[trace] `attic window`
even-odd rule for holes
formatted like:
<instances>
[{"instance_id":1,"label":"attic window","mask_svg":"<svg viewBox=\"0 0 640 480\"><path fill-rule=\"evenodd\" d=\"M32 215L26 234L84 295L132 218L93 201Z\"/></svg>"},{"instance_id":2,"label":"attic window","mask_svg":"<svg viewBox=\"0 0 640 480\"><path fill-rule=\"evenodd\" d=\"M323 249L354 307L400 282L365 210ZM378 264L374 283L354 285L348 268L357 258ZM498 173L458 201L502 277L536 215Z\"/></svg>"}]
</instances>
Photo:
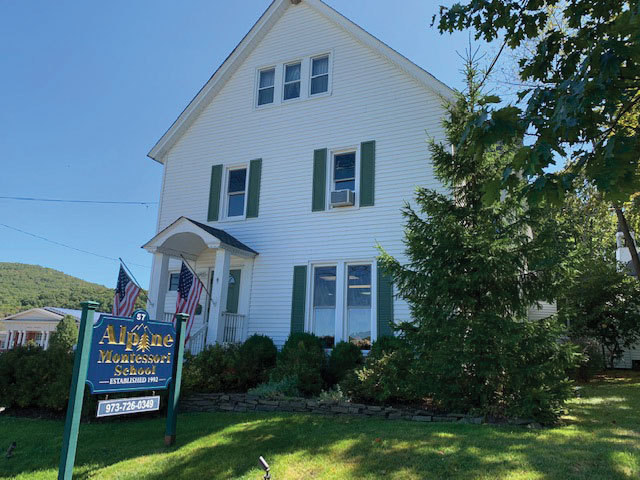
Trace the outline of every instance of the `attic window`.
<instances>
[{"instance_id":1,"label":"attic window","mask_svg":"<svg viewBox=\"0 0 640 480\"><path fill-rule=\"evenodd\" d=\"M274 99L275 81L275 68L269 68L260 71L259 77L258 96L258 105L262 105L269 104L273 103Z\"/></svg>"},{"instance_id":2,"label":"attic window","mask_svg":"<svg viewBox=\"0 0 640 480\"><path fill-rule=\"evenodd\" d=\"M311 87L310 94L313 95L328 92L329 76L329 57L325 55L325 56L314 58L312 59L311 80Z\"/></svg>"}]
</instances>

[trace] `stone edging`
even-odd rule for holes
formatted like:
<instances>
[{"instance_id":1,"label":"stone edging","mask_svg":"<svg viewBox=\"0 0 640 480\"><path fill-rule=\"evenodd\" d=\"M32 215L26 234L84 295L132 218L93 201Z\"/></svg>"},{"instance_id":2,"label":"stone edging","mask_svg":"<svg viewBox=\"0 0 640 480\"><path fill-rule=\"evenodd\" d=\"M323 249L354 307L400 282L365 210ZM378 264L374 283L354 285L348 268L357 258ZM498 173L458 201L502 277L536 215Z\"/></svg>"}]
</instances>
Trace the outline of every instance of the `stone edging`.
<instances>
[{"instance_id":1,"label":"stone edging","mask_svg":"<svg viewBox=\"0 0 640 480\"><path fill-rule=\"evenodd\" d=\"M181 400L180 411L191 412L248 412L252 411L263 412L289 412L321 414L331 416L357 416L361 417L394 420L406 420L420 422L450 422L474 424L490 423L483 417L454 413L444 414L422 409L408 408L385 407L346 402L328 401L322 401L315 399L295 398L267 399L255 395L247 394L200 393L191 395ZM500 422L540 429L541 425L531 420L523 420L517 419L509 422Z\"/></svg>"}]
</instances>

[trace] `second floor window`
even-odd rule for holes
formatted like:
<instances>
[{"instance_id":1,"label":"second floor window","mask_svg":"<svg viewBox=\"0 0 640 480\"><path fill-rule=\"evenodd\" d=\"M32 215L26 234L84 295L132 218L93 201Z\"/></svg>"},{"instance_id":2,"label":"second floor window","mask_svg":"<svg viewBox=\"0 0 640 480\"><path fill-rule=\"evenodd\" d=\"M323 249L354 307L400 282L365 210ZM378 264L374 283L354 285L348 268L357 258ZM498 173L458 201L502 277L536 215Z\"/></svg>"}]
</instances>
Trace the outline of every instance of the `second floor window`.
<instances>
[{"instance_id":1,"label":"second floor window","mask_svg":"<svg viewBox=\"0 0 640 480\"><path fill-rule=\"evenodd\" d=\"M300 62L292 64L285 65L284 76L284 86L283 99L287 100L301 97L300 96L300 85L301 63Z\"/></svg>"},{"instance_id":2,"label":"second floor window","mask_svg":"<svg viewBox=\"0 0 640 480\"><path fill-rule=\"evenodd\" d=\"M228 174L227 205L227 217L240 217L244 215L245 205L246 177L247 168L240 168L238 169L229 170Z\"/></svg>"},{"instance_id":3,"label":"second floor window","mask_svg":"<svg viewBox=\"0 0 640 480\"><path fill-rule=\"evenodd\" d=\"M275 78L275 68L270 68L259 71L259 75L258 96L258 105L270 104L274 102Z\"/></svg>"},{"instance_id":4,"label":"second floor window","mask_svg":"<svg viewBox=\"0 0 640 480\"><path fill-rule=\"evenodd\" d=\"M354 152L335 154L333 165L333 174L334 190L348 190L355 191L356 153Z\"/></svg>"}]
</instances>

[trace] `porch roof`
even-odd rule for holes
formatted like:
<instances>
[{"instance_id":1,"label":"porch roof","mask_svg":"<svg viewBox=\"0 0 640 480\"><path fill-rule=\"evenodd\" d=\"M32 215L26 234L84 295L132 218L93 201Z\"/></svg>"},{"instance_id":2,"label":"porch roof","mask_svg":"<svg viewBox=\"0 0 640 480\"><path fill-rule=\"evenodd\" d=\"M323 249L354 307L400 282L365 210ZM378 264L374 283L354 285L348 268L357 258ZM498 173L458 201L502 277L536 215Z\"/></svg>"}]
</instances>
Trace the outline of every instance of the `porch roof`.
<instances>
[{"instance_id":1,"label":"porch roof","mask_svg":"<svg viewBox=\"0 0 640 480\"><path fill-rule=\"evenodd\" d=\"M157 251L169 253L173 252L188 253L192 255L196 255L205 248L225 248L243 256L253 256L258 255L258 252L249 247L228 233L220 229L215 228L183 216L159 232L148 242L142 247L148 251L153 252ZM177 240L181 239L181 243L186 246L184 250L177 247L177 245L173 245L172 238ZM199 241L194 243L193 236L199 237ZM190 234L191 238L184 237L184 234Z\"/></svg>"}]
</instances>

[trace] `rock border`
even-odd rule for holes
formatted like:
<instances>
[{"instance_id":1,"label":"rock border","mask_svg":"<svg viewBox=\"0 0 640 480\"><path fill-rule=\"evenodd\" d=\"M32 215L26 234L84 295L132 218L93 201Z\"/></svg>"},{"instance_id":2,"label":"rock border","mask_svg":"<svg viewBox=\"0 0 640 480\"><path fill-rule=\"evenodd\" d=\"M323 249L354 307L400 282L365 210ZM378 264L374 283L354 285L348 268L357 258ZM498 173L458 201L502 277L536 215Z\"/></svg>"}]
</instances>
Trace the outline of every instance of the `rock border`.
<instances>
[{"instance_id":1,"label":"rock border","mask_svg":"<svg viewBox=\"0 0 640 480\"><path fill-rule=\"evenodd\" d=\"M459 413L451 413L445 414L428 410L406 407L387 407L347 402L330 401L322 401L317 399L295 398L289 398L269 399L249 394L200 393L188 396L181 400L180 409L185 412L281 412L318 414L328 416L349 416L393 420L403 420L419 422L439 422L477 424L491 423L515 425L531 428L541 428L540 424L532 420L516 419L509 421L491 421L481 416L476 416Z\"/></svg>"}]
</instances>

